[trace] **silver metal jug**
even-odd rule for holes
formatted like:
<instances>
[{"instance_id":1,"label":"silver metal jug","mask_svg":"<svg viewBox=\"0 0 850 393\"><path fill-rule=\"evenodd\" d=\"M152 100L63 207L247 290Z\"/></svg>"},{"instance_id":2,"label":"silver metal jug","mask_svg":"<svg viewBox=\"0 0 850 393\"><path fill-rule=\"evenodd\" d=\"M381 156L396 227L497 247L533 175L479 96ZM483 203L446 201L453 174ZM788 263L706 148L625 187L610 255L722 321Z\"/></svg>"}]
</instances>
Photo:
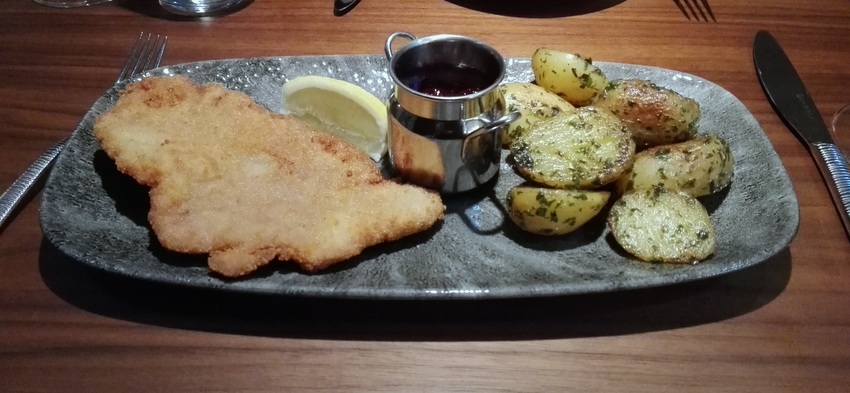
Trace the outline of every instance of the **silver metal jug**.
<instances>
[{"instance_id":1,"label":"silver metal jug","mask_svg":"<svg viewBox=\"0 0 850 393\"><path fill-rule=\"evenodd\" d=\"M456 193L472 190L491 180L499 171L501 155L501 132L506 125L518 117L518 113L505 114L505 101L498 87L504 77L505 66L503 57L491 47L477 40L457 35L440 35L418 38L409 33L397 32L389 36L385 44L385 53L389 63L389 72L394 82L388 105L390 126L389 139L390 157L394 168L402 177L413 183L445 193ZM412 40L393 53L392 44L399 36Z\"/></svg>"}]
</instances>

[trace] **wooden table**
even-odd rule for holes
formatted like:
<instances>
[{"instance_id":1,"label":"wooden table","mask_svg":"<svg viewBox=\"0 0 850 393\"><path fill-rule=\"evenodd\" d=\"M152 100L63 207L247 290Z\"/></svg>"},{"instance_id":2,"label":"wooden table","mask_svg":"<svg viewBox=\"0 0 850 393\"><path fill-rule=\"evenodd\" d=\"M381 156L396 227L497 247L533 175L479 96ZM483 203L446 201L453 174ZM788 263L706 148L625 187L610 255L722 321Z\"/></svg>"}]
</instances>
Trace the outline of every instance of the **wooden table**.
<instances>
[{"instance_id":1,"label":"wooden table","mask_svg":"<svg viewBox=\"0 0 850 393\"><path fill-rule=\"evenodd\" d=\"M797 67L825 120L850 100L850 4L845 0L802 2L795 0L709 0L717 22L688 21L672 0L522 1L365 0L346 16L334 17L330 0L277 1L259 0L235 14L200 20L170 17L150 2L125 1L83 9L59 10L20 0L0 3L0 189L4 189L44 150L71 132L92 103L110 86L139 30L169 35L165 65L210 59L289 55L380 53L389 33L403 29L420 36L451 32L485 40L507 56L528 56L539 46L578 52L600 60L649 65L689 72L713 81L736 95L758 119L789 173L799 200L801 220L797 236L785 251L755 267L713 279L669 287L608 294L539 299L447 302L353 301L231 295L169 287L115 277L85 267L56 252L43 238L38 223L38 198L33 199L0 234L0 391L54 392L193 391L534 391L677 392L681 391L846 392L850 382L850 246L824 184L806 148L785 127L766 100L753 69L751 53L755 31L766 28L775 35Z\"/></svg>"}]
</instances>

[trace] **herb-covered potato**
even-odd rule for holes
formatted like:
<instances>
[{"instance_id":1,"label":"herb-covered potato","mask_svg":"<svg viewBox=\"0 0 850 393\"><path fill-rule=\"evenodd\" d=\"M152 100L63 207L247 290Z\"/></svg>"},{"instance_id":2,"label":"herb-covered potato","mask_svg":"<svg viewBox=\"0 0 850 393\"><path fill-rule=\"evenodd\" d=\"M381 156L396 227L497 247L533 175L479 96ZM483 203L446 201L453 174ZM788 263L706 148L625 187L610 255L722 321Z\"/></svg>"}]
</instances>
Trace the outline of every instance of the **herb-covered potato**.
<instances>
[{"instance_id":1,"label":"herb-covered potato","mask_svg":"<svg viewBox=\"0 0 850 393\"><path fill-rule=\"evenodd\" d=\"M567 190L524 186L517 186L510 190L507 196L506 202L510 218L518 226L524 230L533 233L543 235L562 235L567 234L577 229L589 221L599 213L608 201L611 193L603 191Z\"/></svg>"},{"instance_id":2,"label":"herb-covered potato","mask_svg":"<svg viewBox=\"0 0 850 393\"><path fill-rule=\"evenodd\" d=\"M610 82L606 88L593 100L593 105L601 109L607 109L619 117L626 125L639 147L654 146L685 141L691 138L697 133L700 116L700 107L696 101L669 89L664 88L645 80L616 80Z\"/></svg>"},{"instance_id":3,"label":"herb-covered potato","mask_svg":"<svg viewBox=\"0 0 850 393\"><path fill-rule=\"evenodd\" d=\"M636 189L644 189L663 188L667 190L684 192L695 197L707 195L727 187L732 182L734 161L730 148L724 140L716 136L701 136L689 141L652 148L636 153L633 166L618 179L616 184L620 194Z\"/></svg>"},{"instance_id":4,"label":"herb-covered potato","mask_svg":"<svg viewBox=\"0 0 850 393\"><path fill-rule=\"evenodd\" d=\"M516 168L520 175L531 181L556 188L596 188L615 181L631 165L636 149L635 143L625 130L621 121L608 111L599 111L592 107L582 107L573 112L563 113L533 124L526 133L514 140L510 148Z\"/></svg>"},{"instance_id":5,"label":"herb-covered potato","mask_svg":"<svg viewBox=\"0 0 850 393\"><path fill-rule=\"evenodd\" d=\"M516 111L521 114L520 118L509 124L502 134L502 146L509 146L513 139L527 131L530 125L542 119L548 118L563 112L569 112L575 110L574 106L559 96L538 85L531 83L516 82L502 84L500 88L506 101L507 113Z\"/></svg>"},{"instance_id":6,"label":"herb-covered potato","mask_svg":"<svg viewBox=\"0 0 850 393\"><path fill-rule=\"evenodd\" d=\"M625 251L646 262L677 263L695 263L709 257L716 248L716 232L709 215L703 205L695 198L683 193L671 192L660 189L645 189L633 191L624 195L612 205L607 221L610 231L617 243L621 245Z\"/></svg>"},{"instance_id":7,"label":"herb-covered potato","mask_svg":"<svg viewBox=\"0 0 850 393\"><path fill-rule=\"evenodd\" d=\"M581 106L589 104L593 98L603 90L608 83L608 79L600 69L592 64L592 60L576 54L543 48L538 48L534 53L531 59L531 63L537 84L552 92L561 96L575 106Z\"/></svg>"}]
</instances>

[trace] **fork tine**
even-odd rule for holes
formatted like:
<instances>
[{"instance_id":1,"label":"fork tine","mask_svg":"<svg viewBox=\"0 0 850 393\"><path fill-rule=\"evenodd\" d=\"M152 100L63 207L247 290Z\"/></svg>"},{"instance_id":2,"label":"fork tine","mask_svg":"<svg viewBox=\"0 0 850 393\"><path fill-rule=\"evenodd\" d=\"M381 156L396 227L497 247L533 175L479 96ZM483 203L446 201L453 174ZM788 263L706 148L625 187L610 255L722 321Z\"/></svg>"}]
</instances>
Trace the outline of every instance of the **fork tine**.
<instances>
[{"instance_id":1,"label":"fork tine","mask_svg":"<svg viewBox=\"0 0 850 393\"><path fill-rule=\"evenodd\" d=\"M166 47L168 39L168 37L164 36L160 46L159 52L158 52L155 60L155 64L150 68L155 68L159 67L164 56L164 54Z\"/></svg>"},{"instance_id":2,"label":"fork tine","mask_svg":"<svg viewBox=\"0 0 850 393\"><path fill-rule=\"evenodd\" d=\"M116 84L122 80L125 79L128 73L135 62L133 59L135 59L137 55L145 44L143 31L138 37L136 42L132 48L130 54L127 59L124 66L121 70L115 82Z\"/></svg>"},{"instance_id":3,"label":"fork tine","mask_svg":"<svg viewBox=\"0 0 850 393\"><path fill-rule=\"evenodd\" d=\"M145 39L136 59L133 66L132 71L125 75L125 78L129 77L135 74L140 71L140 66L142 66L144 61L145 54L148 50L149 44L150 44L151 34L149 33Z\"/></svg>"},{"instance_id":4,"label":"fork tine","mask_svg":"<svg viewBox=\"0 0 850 393\"><path fill-rule=\"evenodd\" d=\"M698 21L700 20L700 16L698 12L694 9L694 6L699 7L694 1L690 0L685 0L685 4L690 12L694 19Z\"/></svg>"},{"instance_id":5,"label":"fork tine","mask_svg":"<svg viewBox=\"0 0 850 393\"><path fill-rule=\"evenodd\" d=\"M700 0L702 4L703 8L708 14L713 22L716 22L716 19L710 6L708 2L708 0ZM707 22L707 17L706 20Z\"/></svg>"},{"instance_id":6,"label":"fork tine","mask_svg":"<svg viewBox=\"0 0 850 393\"><path fill-rule=\"evenodd\" d=\"M694 7L699 14L700 15L696 18L699 20L704 21L708 21L708 18L705 13L702 6L699 1L700 0L691 0L691 3L692 1ZM701 1L704 3L704 0Z\"/></svg>"},{"instance_id":7,"label":"fork tine","mask_svg":"<svg viewBox=\"0 0 850 393\"><path fill-rule=\"evenodd\" d=\"M154 68L158 66L161 59L164 51L164 47L165 43L161 37L158 34L154 39L154 40L144 60L140 62L141 70L146 70Z\"/></svg>"},{"instance_id":8,"label":"fork tine","mask_svg":"<svg viewBox=\"0 0 850 393\"><path fill-rule=\"evenodd\" d=\"M684 6L682 5L681 0L674 0L674 2L677 6L682 14L689 20L691 20L691 16L690 15L686 10Z\"/></svg>"},{"instance_id":9,"label":"fork tine","mask_svg":"<svg viewBox=\"0 0 850 393\"><path fill-rule=\"evenodd\" d=\"M689 20L703 21L707 22L710 20L716 22L716 19L707 0L674 0L674 2L677 6L682 14Z\"/></svg>"},{"instance_id":10,"label":"fork tine","mask_svg":"<svg viewBox=\"0 0 850 393\"><path fill-rule=\"evenodd\" d=\"M140 72L152 69L159 66L164 55L165 48L167 43L167 36L153 36L150 32L146 35L142 32L137 39L124 66L115 82L116 84Z\"/></svg>"}]
</instances>

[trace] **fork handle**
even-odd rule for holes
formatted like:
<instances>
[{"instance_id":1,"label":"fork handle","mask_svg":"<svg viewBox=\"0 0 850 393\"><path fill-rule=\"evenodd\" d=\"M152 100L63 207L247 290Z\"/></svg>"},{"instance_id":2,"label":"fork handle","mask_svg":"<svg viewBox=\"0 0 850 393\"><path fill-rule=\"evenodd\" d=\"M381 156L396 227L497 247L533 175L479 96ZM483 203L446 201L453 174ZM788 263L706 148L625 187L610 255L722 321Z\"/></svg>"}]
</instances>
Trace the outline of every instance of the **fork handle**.
<instances>
[{"instance_id":1,"label":"fork handle","mask_svg":"<svg viewBox=\"0 0 850 393\"><path fill-rule=\"evenodd\" d=\"M12 213L37 182L48 172L47 170L52 164L60 153L68 143L68 137L54 145L46 151L16 179L8 189L0 197L0 229L2 229L6 220L10 217Z\"/></svg>"}]
</instances>

